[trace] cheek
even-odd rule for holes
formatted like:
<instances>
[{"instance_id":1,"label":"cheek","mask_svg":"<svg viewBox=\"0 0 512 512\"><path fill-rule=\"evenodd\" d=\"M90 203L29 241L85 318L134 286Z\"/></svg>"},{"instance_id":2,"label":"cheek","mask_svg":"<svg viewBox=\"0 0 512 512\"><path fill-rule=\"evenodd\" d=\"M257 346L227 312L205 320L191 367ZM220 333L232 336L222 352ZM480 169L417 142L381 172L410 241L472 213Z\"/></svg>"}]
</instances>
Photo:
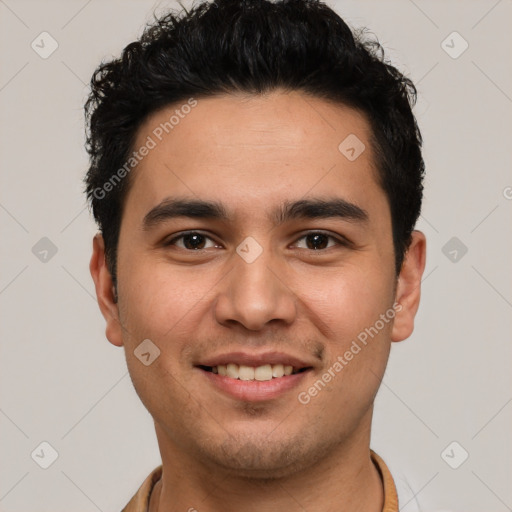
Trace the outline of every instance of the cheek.
<instances>
[{"instance_id":1,"label":"cheek","mask_svg":"<svg viewBox=\"0 0 512 512\"><path fill-rule=\"evenodd\" d=\"M194 422L194 415L198 415L197 406L197 400L187 374L179 372L179 368L169 364L169 357L162 352L158 358L149 366L145 366L133 355L127 357L127 365L134 388L141 401L156 421L169 427L175 432L180 431L186 431L188 425Z\"/></svg>"},{"instance_id":2,"label":"cheek","mask_svg":"<svg viewBox=\"0 0 512 512\"><path fill-rule=\"evenodd\" d=\"M308 272L307 278L302 277L296 288L301 292L301 300L306 306L310 314L318 319L317 324L320 328L325 328L323 334L329 339L334 349L341 350L349 342L356 337L367 328L375 324L381 314L385 314L393 304L393 281L389 276L378 269L368 271L368 266L356 265L349 265L327 271L323 269ZM387 331L388 323L385 328L380 330Z\"/></svg>"},{"instance_id":3,"label":"cheek","mask_svg":"<svg viewBox=\"0 0 512 512\"><path fill-rule=\"evenodd\" d=\"M123 316L127 324L128 329L137 332L138 336L142 336L157 340L166 340L169 336L175 337L177 332L193 319L203 308L208 290L212 288L214 281L211 274L203 272L199 275L189 268L182 271L170 270L170 265L164 262L144 260L140 257L139 261L129 261L130 265L126 265L127 271L119 275L119 293Z\"/></svg>"},{"instance_id":4,"label":"cheek","mask_svg":"<svg viewBox=\"0 0 512 512\"><path fill-rule=\"evenodd\" d=\"M319 419L324 414L326 423L336 432L342 426L359 420L371 406L383 375L389 354L390 346L390 336L394 314L393 309L392 282L386 280L382 273L365 273L345 270L347 272L340 271L337 277L323 282L320 278L316 279L316 287L307 287L304 282L304 289L307 294L308 313L319 328L325 327L322 333L325 337L325 364L311 388L303 390L311 399L311 414ZM325 386L319 381L328 382ZM383 321L381 315L386 316Z\"/></svg>"},{"instance_id":5,"label":"cheek","mask_svg":"<svg viewBox=\"0 0 512 512\"><path fill-rule=\"evenodd\" d=\"M166 418L187 414L186 409L190 399L188 380L190 376L184 360L184 349L189 341L194 318L202 306L201 299L205 290L184 272L170 272L168 264L148 260L141 256L124 259L123 265L119 267L119 308L121 320L124 326L125 355L130 375L137 393L143 403L155 418ZM144 340L150 340L149 350L151 362L146 366L143 359L136 356L142 352L138 348ZM168 414L178 408L181 414Z\"/></svg>"}]
</instances>

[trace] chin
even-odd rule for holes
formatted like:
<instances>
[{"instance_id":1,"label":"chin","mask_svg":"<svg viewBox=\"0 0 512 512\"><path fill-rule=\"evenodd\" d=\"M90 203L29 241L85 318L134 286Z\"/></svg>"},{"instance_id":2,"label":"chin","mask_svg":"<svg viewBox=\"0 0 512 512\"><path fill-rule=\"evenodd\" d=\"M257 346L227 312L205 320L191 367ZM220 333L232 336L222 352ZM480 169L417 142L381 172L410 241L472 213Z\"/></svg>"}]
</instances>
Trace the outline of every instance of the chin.
<instances>
[{"instance_id":1,"label":"chin","mask_svg":"<svg viewBox=\"0 0 512 512\"><path fill-rule=\"evenodd\" d=\"M288 477L310 467L320 460L332 448L333 444L318 446L318 438L312 446L304 435L291 437L289 433L281 439L270 439L269 435L260 432L260 435L239 434L229 437L219 444L215 445L211 444L202 446L203 460L208 460L213 465L231 475L243 479L274 480Z\"/></svg>"}]
</instances>

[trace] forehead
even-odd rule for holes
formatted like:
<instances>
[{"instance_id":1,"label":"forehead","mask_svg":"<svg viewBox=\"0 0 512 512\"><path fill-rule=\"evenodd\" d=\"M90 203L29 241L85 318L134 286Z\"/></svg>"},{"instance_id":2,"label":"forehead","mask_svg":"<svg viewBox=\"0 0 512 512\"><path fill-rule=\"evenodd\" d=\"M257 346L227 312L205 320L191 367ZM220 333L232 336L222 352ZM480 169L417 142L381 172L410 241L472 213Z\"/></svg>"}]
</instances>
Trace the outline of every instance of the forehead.
<instances>
[{"instance_id":1,"label":"forehead","mask_svg":"<svg viewBox=\"0 0 512 512\"><path fill-rule=\"evenodd\" d=\"M353 109L296 92L275 91L266 95L227 95L194 99L171 105L151 115L138 130L134 149L152 146L133 171L128 198L136 194L138 203L149 207L172 195L184 195L212 199L222 199L234 208L243 206L247 213L287 199L299 200L311 193L316 196L329 195L338 190L348 200L355 201L377 194L384 195L378 184L372 149L370 143L371 133L369 125L364 116Z\"/></svg>"}]
</instances>

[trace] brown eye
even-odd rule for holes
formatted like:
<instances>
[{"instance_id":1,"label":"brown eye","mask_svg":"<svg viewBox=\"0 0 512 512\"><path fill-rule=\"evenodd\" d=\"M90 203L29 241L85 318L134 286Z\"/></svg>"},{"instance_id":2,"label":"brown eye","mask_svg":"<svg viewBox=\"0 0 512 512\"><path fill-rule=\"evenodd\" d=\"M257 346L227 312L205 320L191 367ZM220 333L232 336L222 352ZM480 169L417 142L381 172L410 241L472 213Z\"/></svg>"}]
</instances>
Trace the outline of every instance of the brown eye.
<instances>
[{"instance_id":1,"label":"brown eye","mask_svg":"<svg viewBox=\"0 0 512 512\"><path fill-rule=\"evenodd\" d=\"M194 232L190 232L188 233L184 233L174 238L165 245L173 245L183 249L194 251L195 250L201 250L205 249L209 247L217 247L217 244L207 236L200 233ZM209 240L211 241L211 245L207 247L207 242Z\"/></svg>"},{"instance_id":2,"label":"brown eye","mask_svg":"<svg viewBox=\"0 0 512 512\"><path fill-rule=\"evenodd\" d=\"M326 249L338 245L346 245L341 241L332 236L325 233L318 232L314 232L305 235L298 240L297 244L301 243L298 241L304 240L306 244L299 245L299 247L315 251L320 250ZM330 239L334 241L334 243L330 243Z\"/></svg>"},{"instance_id":3,"label":"brown eye","mask_svg":"<svg viewBox=\"0 0 512 512\"><path fill-rule=\"evenodd\" d=\"M203 249L204 247L205 241L205 237L199 234L190 234L188 235L184 235L183 238L183 243L185 247L185 248L194 250L197 249Z\"/></svg>"},{"instance_id":4,"label":"brown eye","mask_svg":"<svg viewBox=\"0 0 512 512\"><path fill-rule=\"evenodd\" d=\"M329 237L325 235L321 234L306 235L306 244L309 249L317 250L327 248L328 244Z\"/></svg>"}]
</instances>

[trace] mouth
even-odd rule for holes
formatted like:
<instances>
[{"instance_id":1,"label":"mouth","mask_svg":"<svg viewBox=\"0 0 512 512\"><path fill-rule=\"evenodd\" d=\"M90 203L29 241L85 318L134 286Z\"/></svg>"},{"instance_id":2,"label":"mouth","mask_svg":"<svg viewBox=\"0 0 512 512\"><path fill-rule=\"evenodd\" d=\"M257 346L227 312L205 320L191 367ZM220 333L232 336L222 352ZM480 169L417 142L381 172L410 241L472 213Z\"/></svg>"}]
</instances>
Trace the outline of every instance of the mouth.
<instances>
[{"instance_id":1,"label":"mouth","mask_svg":"<svg viewBox=\"0 0 512 512\"><path fill-rule=\"evenodd\" d=\"M208 360L194 366L207 381L214 390L219 391L223 394L235 399L249 402L270 400L278 398L299 385L307 375L313 371L314 367L306 362L285 354L271 353L256 355L240 353L231 353Z\"/></svg>"},{"instance_id":2,"label":"mouth","mask_svg":"<svg viewBox=\"0 0 512 512\"><path fill-rule=\"evenodd\" d=\"M312 367L306 367L298 368L291 365L275 364L266 364L255 367L244 365L239 365L235 363L229 363L225 365L210 366L198 365L202 370L225 377L232 379L246 381L268 381L308 371Z\"/></svg>"}]
</instances>

